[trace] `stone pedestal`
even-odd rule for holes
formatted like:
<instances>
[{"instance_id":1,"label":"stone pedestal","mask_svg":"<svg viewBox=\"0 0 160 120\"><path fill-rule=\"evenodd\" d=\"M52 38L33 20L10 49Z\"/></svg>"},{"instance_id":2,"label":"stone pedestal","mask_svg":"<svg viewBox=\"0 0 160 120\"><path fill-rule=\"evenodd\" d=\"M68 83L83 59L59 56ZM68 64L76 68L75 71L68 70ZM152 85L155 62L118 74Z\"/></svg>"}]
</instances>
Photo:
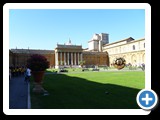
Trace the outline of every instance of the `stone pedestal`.
<instances>
[{"instance_id":1,"label":"stone pedestal","mask_svg":"<svg viewBox=\"0 0 160 120\"><path fill-rule=\"evenodd\" d=\"M34 85L33 92L36 93L43 93L47 91L42 87L42 84L38 83L34 83Z\"/></svg>"}]
</instances>

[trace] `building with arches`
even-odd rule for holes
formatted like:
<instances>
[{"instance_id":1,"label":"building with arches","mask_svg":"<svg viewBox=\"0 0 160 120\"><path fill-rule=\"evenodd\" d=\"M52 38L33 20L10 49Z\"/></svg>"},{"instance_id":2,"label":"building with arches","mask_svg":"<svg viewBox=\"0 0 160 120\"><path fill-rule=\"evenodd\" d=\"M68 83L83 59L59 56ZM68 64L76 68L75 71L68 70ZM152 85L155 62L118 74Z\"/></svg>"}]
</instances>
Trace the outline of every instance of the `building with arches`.
<instances>
[{"instance_id":1,"label":"building with arches","mask_svg":"<svg viewBox=\"0 0 160 120\"><path fill-rule=\"evenodd\" d=\"M133 65L137 65L138 66L143 63L145 64L145 40L144 38L136 40L131 37L127 38L126 39L111 43L107 44L106 43L103 47L103 51L107 51L109 55L109 60L112 61L116 58L119 57L123 57L126 61L127 65L129 63ZM110 66L112 63L113 62L110 62Z\"/></svg>"},{"instance_id":2,"label":"building with arches","mask_svg":"<svg viewBox=\"0 0 160 120\"><path fill-rule=\"evenodd\" d=\"M108 66L112 65L112 61L116 58L119 57L123 57L126 61L127 64L130 63L133 65L138 65L144 63L145 63L145 38L141 39L135 40L131 37L111 43L109 43L109 34L105 33L101 33L99 34L95 33L92 38L88 41L88 48L84 49L83 50L82 45L74 45L72 44L70 38L67 43L61 44L57 44L55 49L53 50L48 50L26 49L10 49L9 52L9 65L12 66L19 66L26 65L28 59L30 55L35 54L41 54L45 56L50 63L50 67L53 68L60 68L61 66L70 67L79 67L81 61L85 61L85 66L87 67L91 67L96 65L99 66Z\"/></svg>"}]
</instances>

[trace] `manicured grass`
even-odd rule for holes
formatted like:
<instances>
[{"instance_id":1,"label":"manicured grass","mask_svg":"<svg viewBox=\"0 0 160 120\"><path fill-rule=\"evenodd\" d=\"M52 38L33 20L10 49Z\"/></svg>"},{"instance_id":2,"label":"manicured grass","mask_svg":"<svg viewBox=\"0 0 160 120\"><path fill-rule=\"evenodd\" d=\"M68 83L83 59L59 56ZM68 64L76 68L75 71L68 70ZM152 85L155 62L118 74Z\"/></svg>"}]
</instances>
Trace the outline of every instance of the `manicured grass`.
<instances>
[{"instance_id":1,"label":"manicured grass","mask_svg":"<svg viewBox=\"0 0 160 120\"><path fill-rule=\"evenodd\" d=\"M85 71L87 72L74 72L66 74L46 74L44 78L44 82L43 85L44 89L48 91L50 95L46 96L43 96L43 94L36 94L32 92L33 86L33 80L32 78L31 85L31 108L34 109L137 109L139 108L136 102L136 96L139 91L145 87L145 72L141 71L121 71L99 72L89 72ZM108 94L104 93L108 91Z\"/></svg>"},{"instance_id":2,"label":"manicured grass","mask_svg":"<svg viewBox=\"0 0 160 120\"><path fill-rule=\"evenodd\" d=\"M65 68L64 69L69 71L67 72L82 72L82 68ZM48 69L45 71L49 73L50 71L51 73L57 71L58 73L59 69ZM92 68L89 68L90 71L92 71Z\"/></svg>"},{"instance_id":3,"label":"manicured grass","mask_svg":"<svg viewBox=\"0 0 160 120\"><path fill-rule=\"evenodd\" d=\"M68 73L72 73L75 72L73 73L78 72L82 72L82 68L65 68L63 69L68 70ZM108 69L102 67L98 67L99 71L119 71L119 70L115 69L117 68L112 67L108 67ZM51 68L53 69L48 69L47 68L46 73L53 73L57 71L58 72L61 70L59 69L55 69ZM130 70L129 69L129 67L126 67L121 70L120 71L128 71L128 70L130 71L137 70L143 71L139 68L135 68L132 70ZM85 72L94 72L92 70L94 69L92 68L87 68L88 70L89 71L85 70Z\"/></svg>"}]
</instances>

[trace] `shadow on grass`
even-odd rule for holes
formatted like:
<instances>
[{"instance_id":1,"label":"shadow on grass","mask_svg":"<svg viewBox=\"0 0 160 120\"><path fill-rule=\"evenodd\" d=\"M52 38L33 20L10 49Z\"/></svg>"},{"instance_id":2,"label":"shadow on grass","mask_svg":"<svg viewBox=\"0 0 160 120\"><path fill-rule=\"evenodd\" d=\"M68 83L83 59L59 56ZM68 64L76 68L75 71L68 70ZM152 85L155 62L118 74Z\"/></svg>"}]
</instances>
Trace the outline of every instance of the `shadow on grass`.
<instances>
[{"instance_id":1,"label":"shadow on grass","mask_svg":"<svg viewBox=\"0 0 160 120\"><path fill-rule=\"evenodd\" d=\"M136 102L136 97L140 89L135 89L127 87L111 84L104 84L96 82L89 81L85 79L77 77L71 77L66 74L46 74L44 78L43 88L49 92L49 95L45 96L42 94L35 94L32 92L33 86L33 80L32 78L31 85L31 108L34 109L139 109L139 108Z\"/></svg>"}]
</instances>

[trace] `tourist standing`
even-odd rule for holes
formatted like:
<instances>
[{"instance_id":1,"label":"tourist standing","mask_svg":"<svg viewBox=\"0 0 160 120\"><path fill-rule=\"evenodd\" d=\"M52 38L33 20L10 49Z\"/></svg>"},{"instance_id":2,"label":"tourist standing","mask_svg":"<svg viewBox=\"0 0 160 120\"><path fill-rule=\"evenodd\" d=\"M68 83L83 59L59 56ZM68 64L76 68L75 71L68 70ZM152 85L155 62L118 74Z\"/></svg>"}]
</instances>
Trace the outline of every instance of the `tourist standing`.
<instances>
[{"instance_id":1,"label":"tourist standing","mask_svg":"<svg viewBox=\"0 0 160 120\"><path fill-rule=\"evenodd\" d=\"M26 82L30 82L31 72L31 70L27 67L25 76L25 80Z\"/></svg>"}]
</instances>

